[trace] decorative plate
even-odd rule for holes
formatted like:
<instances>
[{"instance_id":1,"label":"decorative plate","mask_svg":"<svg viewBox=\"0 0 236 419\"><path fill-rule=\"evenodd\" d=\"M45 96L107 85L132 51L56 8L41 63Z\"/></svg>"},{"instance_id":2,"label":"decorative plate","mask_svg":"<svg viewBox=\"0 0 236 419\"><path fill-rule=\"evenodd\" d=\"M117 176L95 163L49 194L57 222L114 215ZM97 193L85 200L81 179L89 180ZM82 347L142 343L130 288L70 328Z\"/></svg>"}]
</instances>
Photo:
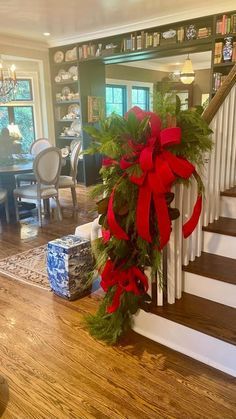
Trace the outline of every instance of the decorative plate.
<instances>
[{"instance_id":1,"label":"decorative plate","mask_svg":"<svg viewBox=\"0 0 236 419\"><path fill-rule=\"evenodd\" d=\"M63 96L68 96L71 92L70 88L66 86L62 89L62 92L61 92Z\"/></svg>"},{"instance_id":2,"label":"decorative plate","mask_svg":"<svg viewBox=\"0 0 236 419\"><path fill-rule=\"evenodd\" d=\"M54 62L57 63L61 63L64 59L64 53L61 51L57 51L54 55Z\"/></svg>"},{"instance_id":3,"label":"decorative plate","mask_svg":"<svg viewBox=\"0 0 236 419\"><path fill-rule=\"evenodd\" d=\"M165 39L169 39L175 37L176 35L176 30L170 29L171 30L162 33L162 37Z\"/></svg>"},{"instance_id":4,"label":"decorative plate","mask_svg":"<svg viewBox=\"0 0 236 419\"><path fill-rule=\"evenodd\" d=\"M68 71L71 75L72 76L78 76L78 70L77 66L74 66L70 67Z\"/></svg>"},{"instance_id":5,"label":"decorative plate","mask_svg":"<svg viewBox=\"0 0 236 419\"><path fill-rule=\"evenodd\" d=\"M55 78L55 82L58 83L62 82L61 81L61 78L58 74Z\"/></svg>"},{"instance_id":6,"label":"decorative plate","mask_svg":"<svg viewBox=\"0 0 236 419\"><path fill-rule=\"evenodd\" d=\"M75 46L73 49L66 51L65 56L65 61L72 61L77 59L77 51Z\"/></svg>"},{"instance_id":7,"label":"decorative plate","mask_svg":"<svg viewBox=\"0 0 236 419\"><path fill-rule=\"evenodd\" d=\"M72 113L76 115L77 116L81 115L80 114L80 106L77 104L73 104L69 106L68 109L68 113Z\"/></svg>"}]
</instances>

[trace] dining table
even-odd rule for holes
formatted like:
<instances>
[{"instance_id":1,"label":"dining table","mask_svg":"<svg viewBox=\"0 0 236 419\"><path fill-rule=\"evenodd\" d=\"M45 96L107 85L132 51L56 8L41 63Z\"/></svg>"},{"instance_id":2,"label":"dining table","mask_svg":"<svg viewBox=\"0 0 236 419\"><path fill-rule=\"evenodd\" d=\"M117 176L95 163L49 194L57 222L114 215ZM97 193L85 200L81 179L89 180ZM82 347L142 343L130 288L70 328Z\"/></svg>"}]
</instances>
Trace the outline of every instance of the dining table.
<instances>
[{"instance_id":1,"label":"dining table","mask_svg":"<svg viewBox=\"0 0 236 419\"><path fill-rule=\"evenodd\" d=\"M10 159L9 158L9 162L5 161L2 163L0 163L0 187L1 187L7 190L10 218L10 223L16 223L16 214L15 207L14 196L13 192L16 187L16 182L15 175L25 173L29 173L33 171L33 158L31 157L26 160ZM25 203L21 202L21 209L30 209L35 208L35 204L31 203Z\"/></svg>"}]
</instances>

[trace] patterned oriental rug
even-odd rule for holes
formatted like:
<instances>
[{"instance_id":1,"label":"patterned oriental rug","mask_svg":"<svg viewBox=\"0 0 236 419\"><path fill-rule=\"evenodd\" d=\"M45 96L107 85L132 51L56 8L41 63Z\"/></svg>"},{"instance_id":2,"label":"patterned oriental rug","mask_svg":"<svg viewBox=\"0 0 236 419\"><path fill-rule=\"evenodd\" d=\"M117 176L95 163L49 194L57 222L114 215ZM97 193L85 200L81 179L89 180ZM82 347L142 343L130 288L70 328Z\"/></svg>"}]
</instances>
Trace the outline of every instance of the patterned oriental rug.
<instances>
[{"instance_id":1,"label":"patterned oriental rug","mask_svg":"<svg viewBox=\"0 0 236 419\"><path fill-rule=\"evenodd\" d=\"M47 246L40 246L18 254L8 257L4 259L0 260L0 274L1 274L7 277L45 289L50 290L50 287L48 279L46 261L46 254Z\"/></svg>"}]
</instances>

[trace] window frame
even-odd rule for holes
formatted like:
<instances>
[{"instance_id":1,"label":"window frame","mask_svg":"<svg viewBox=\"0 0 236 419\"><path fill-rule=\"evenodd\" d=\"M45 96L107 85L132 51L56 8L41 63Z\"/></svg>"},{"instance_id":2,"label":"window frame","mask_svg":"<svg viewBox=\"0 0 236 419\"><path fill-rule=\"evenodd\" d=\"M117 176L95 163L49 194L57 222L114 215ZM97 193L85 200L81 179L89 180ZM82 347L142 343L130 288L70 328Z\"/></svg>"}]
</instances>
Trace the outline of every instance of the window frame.
<instances>
[{"instance_id":1,"label":"window frame","mask_svg":"<svg viewBox=\"0 0 236 419\"><path fill-rule=\"evenodd\" d=\"M153 83L136 81L132 80L133 81L128 80L114 79L106 78L106 86L109 85L122 85L127 87L127 110L129 110L132 106L132 87L144 87L149 88L149 110L152 111L153 109L153 89L154 85Z\"/></svg>"},{"instance_id":2,"label":"window frame","mask_svg":"<svg viewBox=\"0 0 236 419\"><path fill-rule=\"evenodd\" d=\"M32 112L33 130L33 142L38 136L38 118L36 117L37 113L37 108L38 108L36 100L39 100L38 89L37 91L37 86L35 86L37 82L37 78L35 77L35 73L32 72L31 74L27 75L24 72L24 76L19 74L19 76L17 73L17 79L20 80L29 80L30 82L31 100L26 99L24 100L18 100L14 99L13 101L4 103L0 105L0 107L6 107L8 112L8 114L9 124L13 123L15 124L14 112L14 108L23 108L28 107L26 108L31 108ZM40 132L41 130L41 123L40 125Z\"/></svg>"},{"instance_id":3,"label":"window frame","mask_svg":"<svg viewBox=\"0 0 236 419\"><path fill-rule=\"evenodd\" d=\"M145 91L146 93L146 101L145 99L146 105L146 109L145 109L146 111L150 111L150 88L146 86L142 86L132 85L131 94L133 91L133 89ZM137 105L134 106L138 106L140 105L138 103ZM133 105L134 107L133 103L132 102L132 107ZM132 101L132 98L131 99Z\"/></svg>"},{"instance_id":4,"label":"window frame","mask_svg":"<svg viewBox=\"0 0 236 419\"><path fill-rule=\"evenodd\" d=\"M118 84L110 83L106 83L105 88L106 89L108 87L115 89L113 88L121 88L122 90L122 105L123 117L127 111L127 86L124 84ZM106 112L106 116L108 116L107 113L107 109ZM107 102L106 103L107 105Z\"/></svg>"}]
</instances>

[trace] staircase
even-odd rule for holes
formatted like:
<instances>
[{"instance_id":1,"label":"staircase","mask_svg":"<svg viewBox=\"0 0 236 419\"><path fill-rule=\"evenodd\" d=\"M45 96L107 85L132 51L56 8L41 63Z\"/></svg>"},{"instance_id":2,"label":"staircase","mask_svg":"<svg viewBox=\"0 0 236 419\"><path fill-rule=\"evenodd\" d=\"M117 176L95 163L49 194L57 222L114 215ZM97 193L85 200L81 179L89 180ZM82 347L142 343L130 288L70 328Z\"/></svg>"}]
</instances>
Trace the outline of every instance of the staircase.
<instances>
[{"instance_id":1,"label":"staircase","mask_svg":"<svg viewBox=\"0 0 236 419\"><path fill-rule=\"evenodd\" d=\"M169 254L172 255L172 263L169 270L174 273L167 284L167 302L162 305L158 305L158 301L164 300L157 294L157 305L151 308L151 312L140 311L134 318L133 330L149 338L236 377L236 186L231 186L236 184L236 120L236 89L235 80L236 70L235 66L218 95L215 96L206 113L206 119L211 114L212 123L215 129L214 139L215 147L207 167L207 175L205 181L208 200L205 205L201 223L196 233L187 244L187 254L185 244L170 244ZM182 267L181 278L177 279L178 273L172 266L181 260Z\"/></svg>"}]
</instances>

